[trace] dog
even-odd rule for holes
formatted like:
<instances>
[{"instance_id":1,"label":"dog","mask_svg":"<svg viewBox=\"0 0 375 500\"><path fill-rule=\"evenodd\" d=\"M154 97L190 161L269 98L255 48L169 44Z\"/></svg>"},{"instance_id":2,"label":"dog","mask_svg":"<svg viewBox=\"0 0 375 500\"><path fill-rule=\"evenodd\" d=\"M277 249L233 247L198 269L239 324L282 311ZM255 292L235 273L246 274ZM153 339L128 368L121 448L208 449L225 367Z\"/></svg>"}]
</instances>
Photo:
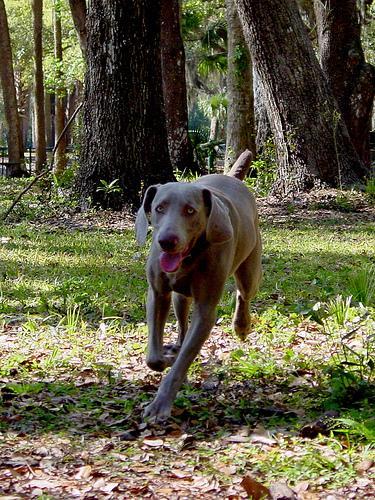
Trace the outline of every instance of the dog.
<instances>
[{"instance_id":1,"label":"dog","mask_svg":"<svg viewBox=\"0 0 375 500\"><path fill-rule=\"evenodd\" d=\"M162 380L155 398L145 409L144 418L157 423L168 418L176 395L185 379L190 366L208 337L216 321L216 307L221 297L228 276L234 275L237 289L236 305L232 327L240 338L244 339L251 330L251 320L249 312L249 302L256 294L262 277L261 256L262 247L255 199L242 181L234 177L236 172L233 168L229 175L212 174L204 176L192 183L178 182L150 186L147 190L136 218L136 235L138 244L145 243L150 219L153 230L153 238L147 265L148 294L146 307L147 313L148 335L147 366L161 373L166 367L171 366L170 371ZM178 339L176 345L163 345L163 332L172 301L178 324ZM193 310L189 327L189 309L193 302Z\"/></svg>"}]
</instances>

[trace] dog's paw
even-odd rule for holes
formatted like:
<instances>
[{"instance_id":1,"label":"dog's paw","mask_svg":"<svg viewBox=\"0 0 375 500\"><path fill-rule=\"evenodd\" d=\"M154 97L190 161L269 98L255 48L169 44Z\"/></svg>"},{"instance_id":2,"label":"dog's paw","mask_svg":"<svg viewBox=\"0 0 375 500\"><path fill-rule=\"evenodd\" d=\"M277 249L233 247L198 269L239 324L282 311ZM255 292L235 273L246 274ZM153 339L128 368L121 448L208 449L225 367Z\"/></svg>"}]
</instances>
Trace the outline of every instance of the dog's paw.
<instances>
[{"instance_id":1,"label":"dog's paw","mask_svg":"<svg viewBox=\"0 0 375 500\"><path fill-rule=\"evenodd\" d=\"M161 423L165 421L170 417L171 413L171 403L163 399L156 397L145 409L143 415L144 420L150 423Z\"/></svg>"},{"instance_id":2,"label":"dog's paw","mask_svg":"<svg viewBox=\"0 0 375 500\"><path fill-rule=\"evenodd\" d=\"M167 366L171 366L167 363L167 360L163 357L164 358L156 357L158 358L151 357L147 357L146 362L147 366L154 371L159 372L163 372Z\"/></svg>"},{"instance_id":3,"label":"dog's paw","mask_svg":"<svg viewBox=\"0 0 375 500\"><path fill-rule=\"evenodd\" d=\"M254 330L254 327L257 322L253 317L249 315L247 318L235 319L232 324L233 329L235 333L240 339L242 341L246 340L247 336Z\"/></svg>"}]
</instances>

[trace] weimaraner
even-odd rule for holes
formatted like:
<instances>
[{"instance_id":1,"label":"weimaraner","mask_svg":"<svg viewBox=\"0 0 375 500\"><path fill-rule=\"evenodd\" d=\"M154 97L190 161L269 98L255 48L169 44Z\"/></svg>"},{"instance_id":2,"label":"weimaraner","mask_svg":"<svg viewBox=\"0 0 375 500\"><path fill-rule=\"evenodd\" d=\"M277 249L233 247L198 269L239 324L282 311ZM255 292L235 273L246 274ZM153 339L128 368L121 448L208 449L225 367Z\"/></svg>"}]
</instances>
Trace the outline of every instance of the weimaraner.
<instances>
[{"instance_id":1,"label":"weimaraner","mask_svg":"<svg viewBox=\"0 0 375 500\"><path fill-rule=\"evenodd\" d=\"M244 339L250 330L249 300L256 294L261 278L261 243L255 199L243 183L231 175L233 168L229 175L206 175L191 183L184 182L150 186L146 191L143 202L136 219L137 242L142 245L146 239L149 218L154 229L151 249L147 264L147 277L149 285L147 303L148 343L147 364L151 369L162 372L167 366L172 366L168 374L164 377L154 400L145 408L144 417L153 421L162 421L170 416L173 401L187 374L189 367L199 352L215 323L216 309L228 277L234 274L237 288L237 297L233 325L236 334ZM164 327L170 310L171 298L178 323L179 334L177 344L163 346ZM194 302L190 327L188 319L190 303Z\"/></svg>"}]
</instances>

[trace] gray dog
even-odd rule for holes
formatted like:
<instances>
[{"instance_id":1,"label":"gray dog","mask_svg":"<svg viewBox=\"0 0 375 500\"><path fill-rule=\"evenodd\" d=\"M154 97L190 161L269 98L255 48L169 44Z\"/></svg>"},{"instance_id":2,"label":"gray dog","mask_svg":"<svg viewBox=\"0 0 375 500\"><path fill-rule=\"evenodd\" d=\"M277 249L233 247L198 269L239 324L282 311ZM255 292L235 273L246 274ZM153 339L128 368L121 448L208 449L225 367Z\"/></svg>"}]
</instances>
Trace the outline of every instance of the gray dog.
<instances>
[{"instance_id":1,"label":"gray dog","mask_svg":"<svg viewBox=\"0 0 375 500\"><path fill-rule=\"evenodd\" d=\"M147 265L147 277L149 285L147 304L147 321L149 330L147 364L151 369L162 372L167 366L173 366L161 383L155 398L145 411L144 416L154 421L161 421L169 417L174 399L186 376L189 368L214 326L216 317L216 308L228 277L234 274L237 288L237 298L233 324L234 330L240 338L245 338L250 330L249 300L256 294L261 278L261 243L255 199L242 182L231 175L232 171L229 175L207 175L192 183L172 183L150 186L146 192L142 206L137 214L136 225L137 242L142 245L145 241L150 217L153 228L153 241ZM170 310L171 298L179 327L179 337L176 345L163 345L164 326ZM192 300L194 305L189 327L189 310Z\"/></svg>"}]
</instances>

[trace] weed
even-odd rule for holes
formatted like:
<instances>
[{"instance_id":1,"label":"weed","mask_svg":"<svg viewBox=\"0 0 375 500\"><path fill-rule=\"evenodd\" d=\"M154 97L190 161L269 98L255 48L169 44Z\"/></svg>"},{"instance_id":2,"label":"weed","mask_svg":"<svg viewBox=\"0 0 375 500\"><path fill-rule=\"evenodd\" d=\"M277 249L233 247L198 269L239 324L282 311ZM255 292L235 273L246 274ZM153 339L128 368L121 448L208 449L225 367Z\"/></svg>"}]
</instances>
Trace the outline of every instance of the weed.
<instances>
[{"instance_id":1,"label":"weed","mask_svg":"<svg viewBox=\"0 0 375 500\"><path fill-rule=\"evenodd\" d=\"M355 300L365 305L371 305L375 303L375 265L367 265L362 269L355 274L350 277L349 282L349 287Z\"/></svg>"},{"instance_id":2,"label":"weed","mask_svg":"<svg viewBox=\"0 0 375 500\"><path fill-rule=\"evenodd\" d=\"M375 443L375 418L364 420L362 421L349 418L339 418L335 420L336 426L333 432L338 433L345 434L349 441L349 438L357 440L359 439L364 440L370 443Z\"/></svg>"},{"instance_id":3,"label":"weed","mask_svg":"<svg viewBox=\"0 0 375 500\"><path fill-rule=\"evenodd\" d=\"M372 198L375 198L375 177L370 177L372 178L367 179L365 188L365 192Z\"/></svg>"},{"instance_id":4,"label":"weed","mask_svg":"<svg viewBox=\"0 0 375 500\"><path fill-rule=\"evenodd\" d=\"M344 300L341 295L337 295L335 299L329 301L327 309L328 316L333 316L336 322L340 326L344 326L348 318L349 313L351 305L352 296L346 297Z\"/></svg>"}]
</instances>

